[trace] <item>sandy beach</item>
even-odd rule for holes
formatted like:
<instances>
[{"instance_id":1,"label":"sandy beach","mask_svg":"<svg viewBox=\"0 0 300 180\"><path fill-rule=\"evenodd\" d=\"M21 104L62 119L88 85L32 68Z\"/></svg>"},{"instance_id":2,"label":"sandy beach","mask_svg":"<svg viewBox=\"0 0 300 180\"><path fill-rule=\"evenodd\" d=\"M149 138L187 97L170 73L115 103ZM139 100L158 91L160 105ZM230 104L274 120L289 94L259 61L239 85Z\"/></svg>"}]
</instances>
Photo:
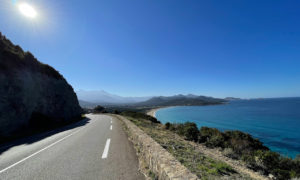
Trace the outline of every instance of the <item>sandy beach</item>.
<instances>
[{"instance_id":1,"label":"sandy beach","mask_svg":"<svg viewBox=\"0 0 300 180\"><path fill-rule=\"evenodd\" d=\"M162 108L154 108L156 109L152 109L147 112L147 115L151 116L155 118L156 118L156 111Z\"/></svg>"},{"instance_id":2,"label":"sandy beach","mask_svg":"<svg viewBox=\"0 0 300 180\"><path fill-rule=\"evenodd\" d=\"M160 109L174 107L176 106L166 106L164 107L156 108L149 110L146 114L155 118L156 118L156 112Z\"/></svg>"}]
</instances>

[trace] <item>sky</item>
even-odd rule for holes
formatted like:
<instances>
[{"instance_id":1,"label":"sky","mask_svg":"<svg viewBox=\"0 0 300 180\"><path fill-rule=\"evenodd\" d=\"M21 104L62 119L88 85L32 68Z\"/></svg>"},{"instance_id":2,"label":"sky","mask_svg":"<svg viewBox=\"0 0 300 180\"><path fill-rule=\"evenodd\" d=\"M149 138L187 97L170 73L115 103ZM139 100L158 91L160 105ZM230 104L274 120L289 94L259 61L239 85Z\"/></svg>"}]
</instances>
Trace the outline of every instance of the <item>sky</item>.
<instances>
[{"instance_id":1,"label":"sky","mask_svg":"<svg viewBox=\"0 0 300 180\"><path fill-rule=\"evenodd\" d=\"M144 96L186 94L190 93L218 97L226 97L230 96L246 98L267 97L283 97L300 96L300 1L294 0L227 0L129 0L91 0L87 1L79 0L0 0L0 31L14 43L19 45L26 51L30 51L42 62L50 65L59 71L76 90L102 90L123 96ZM22 15L17 7L20 2L26 2L34 7L38 15L34 18L29 18Z\"/></svg>"}]
</instances>

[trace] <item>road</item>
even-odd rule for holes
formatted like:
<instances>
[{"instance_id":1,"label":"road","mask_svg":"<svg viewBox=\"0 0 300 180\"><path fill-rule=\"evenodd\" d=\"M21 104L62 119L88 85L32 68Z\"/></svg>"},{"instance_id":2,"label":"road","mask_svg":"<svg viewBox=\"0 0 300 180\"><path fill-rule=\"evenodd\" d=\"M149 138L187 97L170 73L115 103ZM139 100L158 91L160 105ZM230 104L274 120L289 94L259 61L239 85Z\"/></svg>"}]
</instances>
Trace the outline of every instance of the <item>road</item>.
<instances>
[{"instance_id":1,"label":"road","mask_svg":"<svg viewBox=\"0 0 300 180\"><path fill-rule=\"evenodd\" d=\"M122 128L119 120L107 115L86 115L89 119L46 133L34 136L20 140L6 146L0 147L0 180L10 179L30 180L39 179L37 180L52 179L70 179L74 180L79 179L91 179L116 180L120 179L125 180L139 180L145 178L138 170L138 161L133 146L128 140L127 136Z\"/></svg>"}]
</instances>

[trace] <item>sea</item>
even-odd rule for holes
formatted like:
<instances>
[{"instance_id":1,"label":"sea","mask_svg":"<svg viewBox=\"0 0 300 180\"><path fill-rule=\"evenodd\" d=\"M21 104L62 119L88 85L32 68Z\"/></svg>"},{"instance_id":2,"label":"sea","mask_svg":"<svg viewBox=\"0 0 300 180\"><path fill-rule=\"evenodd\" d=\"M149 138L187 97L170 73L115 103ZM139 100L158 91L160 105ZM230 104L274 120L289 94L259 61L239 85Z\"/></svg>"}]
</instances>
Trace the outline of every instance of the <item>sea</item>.
<instances>
[{"instance_id":1,"label":"sea","mask_svg":"<svg viewBox=\"0 0 300 180\"><path fill-rule=\"evenodd\" d=\"M293 158L300 153L300 98L271 98L269 99L237 100L230 101L229 103L220 105L200 106L179 106L159 109L156 113L157 119L163 123L170 122L174 123L195 122L199 128L203 126L216 128L222 131L231 130L239 130L251 134L253 137L257 138L273 151L280 153L281 155Z\"/></svg>"}]
</instances>

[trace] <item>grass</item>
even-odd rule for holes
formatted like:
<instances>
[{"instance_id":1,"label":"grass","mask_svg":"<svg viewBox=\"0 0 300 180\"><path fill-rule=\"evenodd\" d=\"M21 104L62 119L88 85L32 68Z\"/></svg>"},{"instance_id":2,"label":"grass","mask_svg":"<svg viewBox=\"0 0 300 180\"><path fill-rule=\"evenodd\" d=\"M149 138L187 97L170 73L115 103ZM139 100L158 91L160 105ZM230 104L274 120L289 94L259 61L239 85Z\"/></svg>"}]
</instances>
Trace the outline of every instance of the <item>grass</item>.
<instances>
[{"instance_id":1,"label":"grass","mask_svg":"<svg viewBox=\"0 0 300 180\"><path fill-rule=\"evenodd\" d=\"M202 153L196 148L187 141L177 135L173 132L165 129L163 125L157 123L153 123L147 120L133 118L127 116L126 118L133 122L136 125L149 135L165 149L170 153L180 162L192 172L202 179L219 179L226 176L232 179L251 179L235 172L233 168L225 163L220 161L217 161L211 158L206 156Z\"/></svg>"}]
</instances>

